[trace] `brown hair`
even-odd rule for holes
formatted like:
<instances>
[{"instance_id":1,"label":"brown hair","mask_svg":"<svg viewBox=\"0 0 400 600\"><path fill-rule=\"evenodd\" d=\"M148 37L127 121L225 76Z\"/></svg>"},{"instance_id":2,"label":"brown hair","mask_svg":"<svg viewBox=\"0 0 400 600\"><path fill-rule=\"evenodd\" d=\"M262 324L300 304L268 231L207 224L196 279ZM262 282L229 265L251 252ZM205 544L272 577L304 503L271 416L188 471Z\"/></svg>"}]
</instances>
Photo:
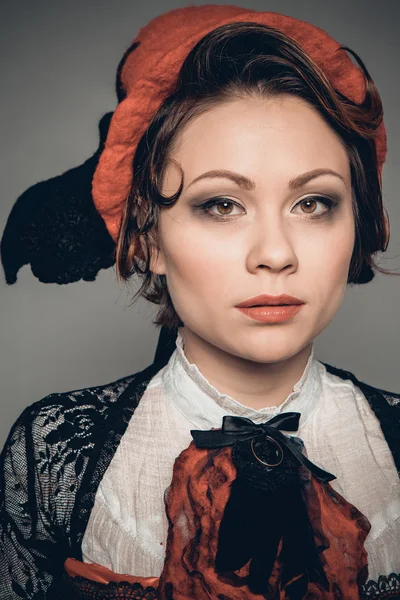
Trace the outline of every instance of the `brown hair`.
<instances>
[{"instance_id":1,"label":"brown hair","mask_svg":"<svg viewBox=\"0 0 400 600\"><path fill-rule=\"evenodd\" d=\"M389 221L383 206L374 137L383 117L382 105L378 91L361 59L346 46L341 46L353 55L363 72L366 80L366 94L362 104L356 104L334 89L324 74L295 41L276 29L255 23L240 22L221 26L204 36L189 53L182 66L173 93L163 102L137 146L133 164L133 182L121 222L116 247L116 266L117 278L126 281L136 272L144 281L134 296L132 302L140 295L160 307L153 323L171 330L183 324L176 312L169 294L165 276L150 272L150 239L158 248L160 207L172 206L178 199L183 188L183 177L178 191L168 199L160 193L160 186L167 161L179 133L192 118L206 111L213 105L235 98L262 96L273 97L282 94L294 95L310 103L340 137L349 155L353 193L353 212L355 220L355 242L348 275L348 284L362 284L371 281L375 275L373 268L384 274L400 274L381 268L374 262L373 255L379 251L386 252L390 235Z\"/></svg>"}]
</instances>

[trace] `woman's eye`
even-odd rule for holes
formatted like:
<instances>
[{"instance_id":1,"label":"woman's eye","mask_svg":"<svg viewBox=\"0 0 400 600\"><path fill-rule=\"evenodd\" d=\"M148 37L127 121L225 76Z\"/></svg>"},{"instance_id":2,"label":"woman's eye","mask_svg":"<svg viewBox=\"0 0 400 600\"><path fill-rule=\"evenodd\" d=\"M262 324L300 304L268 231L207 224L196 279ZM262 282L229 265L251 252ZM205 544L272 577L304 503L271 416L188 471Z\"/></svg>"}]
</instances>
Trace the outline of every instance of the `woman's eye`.
<instances>
[{"instance_id":1,"label":"woman's eye","mask_svg":"<svg viewBox=\"0 0 400 600\"><path fill-rule=\"evenodd\" d=\"M320 218L332 212L336 206L337 202L327 197L323 196L309 196L298 203L295 208L298 206L302 206L303 208L301 211L303 214L310 215L311 218ZM324 210L320 211L317 210L318 202L324 206Z\"/></svg>"},{"instance_id":2,"label":"woman's eye","mask_svg":"<svg viewBox=\"0 0 400 600\"><path fill-rule=\"evenodd\" d=\"M213 218L221 218L223 221L225 216L231 216L232 212L232 207L236 207L241 208L240 205L226 198L218 198L209 200L198 207L200 210ZM213 207L217 207L218 212L211 212L211 208L215 208Z\"/></svg>"},{"instance_id":3,"label":"woman's eye","mask_svg":"<svg viewBox=\"0 0 400 600\"><path fill-rule=\"evenodd\" d=\"M229 217L236 216L240 213L232 214L233 206L243 210L245 210L239 204L227 198L220 197L222 198L214 198L209 200L195 208L210 217L219 220L229 220ZM325 196L310 196L297 203L296 207L302 207L301 213L304 215L309 215L309 218L320 218L332 212L337 204L337 202ZM325 208L322 210L318 210L318 204L321 204Z\"/></svg>"}]
</instances>

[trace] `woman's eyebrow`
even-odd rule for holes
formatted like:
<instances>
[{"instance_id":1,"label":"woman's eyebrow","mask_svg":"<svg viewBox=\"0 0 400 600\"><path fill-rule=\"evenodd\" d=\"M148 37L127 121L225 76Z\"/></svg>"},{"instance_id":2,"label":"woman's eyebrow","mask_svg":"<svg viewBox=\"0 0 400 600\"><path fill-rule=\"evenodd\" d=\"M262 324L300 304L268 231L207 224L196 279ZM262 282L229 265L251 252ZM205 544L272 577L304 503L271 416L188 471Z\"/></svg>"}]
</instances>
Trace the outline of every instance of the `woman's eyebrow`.
<instances>
[{"instance_id":1,"label":"woman's eyebrow","mask_svg":"<svg viewBox=\"0 0 400 600\"><path fill-rule=\"evenodd\" d=\"M249 191L255 190L256 186L255 182L247 177L238 173L228 170L222 170L218 169L205 172L197 177L187 186L188 188L196 182L206 178L224 178L229 179L238 185L242 189ZM347 185L342 175L332 169L326 168L318 168L304 173L297 176L289 182L289 188L293 190L297 189L301 187L311 180L317 177L328 174L336 177L343 181Z\"/></svg>"},{"instance_id":2,"label":"woman's eyebrow","mask_svg":"<svg viewBox=\"0 0 400 600\"><path fill-rule=\"evenodd\" d=\"M289 182L289 188L294 190L304 185L311 180L317 177L324 175L330 175L334 176L338 178L346 185L344 177L337 172L331 169L327 168L318 168L302 174L301 174L293 179Z\"/></svg>"},{"instance_id":3,"label":"woman's eyebrow","mask_svg":"<svg viewBox=\"0 0 400 600\"><path fill-rule=\"evenodd\" d=\"M187 186L188 188L196 182L203 179L208 178L224 178L229 179L235 183L241 188L248 191L254 190L256 186L255 182L245 176L235 172L228 170L212 170L204 173L195 178L191 183Z\"/></svg>"}]
</instances>

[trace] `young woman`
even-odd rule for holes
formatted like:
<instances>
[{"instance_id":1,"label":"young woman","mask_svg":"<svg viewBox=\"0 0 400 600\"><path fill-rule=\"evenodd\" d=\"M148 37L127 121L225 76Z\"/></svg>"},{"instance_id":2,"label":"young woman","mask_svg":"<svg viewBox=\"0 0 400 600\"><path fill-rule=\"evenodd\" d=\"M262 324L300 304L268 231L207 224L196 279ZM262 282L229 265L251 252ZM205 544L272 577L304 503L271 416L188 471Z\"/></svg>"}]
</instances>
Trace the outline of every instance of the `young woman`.
<instances>
[{"instance_id":1,"label":"young woman","mask_svg":"<svg viewBox=\"0 0 400 600\"><path fill-rule=\"evenodd\" d=\"M161 306L156 320L177 346L159 345L155 362L143 371L104 385L48 396L25 410L13 427L2 454L0 598L54 598L271 599L400 598L400 457L398 415L400 395L370 386L351 373L316 360L312 343L335 317L348 284L366 283L374 277L374 255L388 246L389 228L382 204L381 172L386 150L380 97L365 67L355 54L359 67L324 31L285 16L226 6L203 6L177 10L155 19L141 31L119 67L121 97L93 180L93 200L116 244L117 274L126 281L136 272L144 278L140 294Z\"/></svg>"}]
</instances>

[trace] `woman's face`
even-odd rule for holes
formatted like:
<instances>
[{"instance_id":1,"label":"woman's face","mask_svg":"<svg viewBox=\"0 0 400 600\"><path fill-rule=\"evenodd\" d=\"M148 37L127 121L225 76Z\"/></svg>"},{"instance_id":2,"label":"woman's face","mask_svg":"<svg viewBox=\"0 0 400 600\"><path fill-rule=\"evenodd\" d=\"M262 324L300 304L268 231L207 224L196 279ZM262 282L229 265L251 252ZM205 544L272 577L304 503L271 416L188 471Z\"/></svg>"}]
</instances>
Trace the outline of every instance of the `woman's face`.
<instances>
[{"instance_id":1,"label":"woman's face","mask_svg":"<svg viewBox=\"0 0 400 600\"><path fill-rule=\"evenodd\" d=\"M160 255L152 254L151 271L166 276L169 292L176 311L187 329L210 344L232 355L256 362L276 362L296 355L327 327L341 304L345 290L355 237L349 161L340 139L316 111L303 100L288 95L272 99L238 99L214 106L188 123L177 138L171 157L181 165L184 175L184 189L175 205L160 211ZM284 323L265 323L254 320L237 309L235 305L261 294L294 296L306 303L296 315ZM166 170L162 188L163 194L170 195L178 189L181 179L179 168L170 161ZM209 171L228 170L232 176L205 176ZM199 207L216 196L221 202L204 210ZM317 170L329 170L333 173L311 174Z\"/></svg>"}]
</instances>

